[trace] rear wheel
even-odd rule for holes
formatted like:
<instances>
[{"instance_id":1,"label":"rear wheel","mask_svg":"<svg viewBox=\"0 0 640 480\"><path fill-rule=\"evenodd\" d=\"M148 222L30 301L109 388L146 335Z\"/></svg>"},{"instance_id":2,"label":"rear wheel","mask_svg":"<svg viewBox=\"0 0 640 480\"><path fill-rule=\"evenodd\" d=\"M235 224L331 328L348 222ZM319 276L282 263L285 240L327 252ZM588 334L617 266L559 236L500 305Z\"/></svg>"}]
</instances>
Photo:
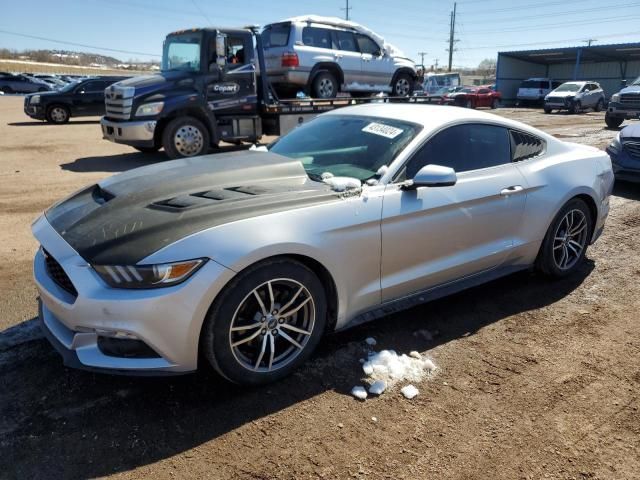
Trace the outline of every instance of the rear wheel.
<instances>
[{"instance_id":1,"label":"rear wheel","mask_svg":"<svg viewBox=\"0 0 640 480\"><path fill-rule=\"evenodd\" d=\"M556 216L550 226L543 241L536 263L537 268L547 275L555 277L565 277L577 269L583 260L589 243L593 222L591 213L586 203L577 197L567 203Z\"/></svg>"},{"instance_id":2,"label":"rear wheel","mask_svg":"<svg viewBox=\"0 0 640 480\"><path fill-rule=\"evenodd\" d=\"M397 75L397 76L392 86L392 96L404 97L409 96L413 93L413 86L414 80L409 74L405 73L401 73Z\"/></svg>"},{"instance_id":3,"label":"rear wheel","mask_svg":"<svg viewBox=\"0 0 640 480\"><path fill-rule=\"evenodd\" d=\"M209 148L210 139L208 131L204 124L194 117L187 116L173 119L168 123L163 132L162 137L162 145L167 155L172 159L195 156L205 154Z\"/></svg>"},{"instance_id":4,"label":"rear wheel","mask_svg":"<svg viewBox=\"0 0 640 480\"><path fill-rule=\"evenodd\" d=\"M316 75L312 83L312 95L314 98L327 99L336 98L338 91L338 83L333 74L327 71L322 71Z\"/></svg>"},{"instance_id":5,"label":"rear wheel","mask_svg":"<svg viewBox=\"0 0 640 480\"><path fill-rule=\"evenodd\" d=\"M624 118L611 116L607 114L605 116L605 122L608 128L618 128L624 122Z\"/></svg>"},{"instance_id":6,"label":"rear wheel","mask_svg":"<svg viewBox=\"0 0 640 480\"><path fill-rule=\"evenodd\" d=\"M306 266L292 259L274 259L254 266L239 274L224 290L212 306L203 326L200 350L215 369L226 378L235 383L247 385L256 385L272 382L288 375L308 358L317 345L324 331L326 322L326 296L318 277Z\"/></svg>"},{"instance_id":7,"label":"rear wheel","mask_svg":"<svg viewBox=\"0 0 640 480\"><path fill-rule=\"evenodd\" d=\"M60 105L53 105L47 109L46 118L48 122L56 124L63 124L68 122L70 117L70 113L67 107Z\"/></svg>"}]
</instances>

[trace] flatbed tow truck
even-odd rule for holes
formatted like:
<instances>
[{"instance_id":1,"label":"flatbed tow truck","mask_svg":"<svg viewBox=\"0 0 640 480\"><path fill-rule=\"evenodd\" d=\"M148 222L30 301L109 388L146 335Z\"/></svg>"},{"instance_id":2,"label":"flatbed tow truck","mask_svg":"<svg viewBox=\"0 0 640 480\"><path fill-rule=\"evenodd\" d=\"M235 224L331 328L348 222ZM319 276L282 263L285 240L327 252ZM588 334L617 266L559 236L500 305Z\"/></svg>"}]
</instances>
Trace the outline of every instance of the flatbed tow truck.
<instances>
[{"instance_id":1,"label":"flatbed tow truck","mask_svg":"<svg viewBox=\"0 0 640 480\"><path fill-rule=\"evenodd\" d=\"M171 159L204 154L221 142L240 144L244 142L257 143L263 135L280 135L323 112L355 104L375 102L402 102L421 103L426 99L418 97L404 97L338 98L327 100L305 98L280 100L269 83L266 71L262 41L258 26L239 29L204 28L173 32L167 36L164 43L161 73L133 78L114 84L105 90L106 115L101 119L103 137L113 142L129 145L143 152L154 152L162 148Z\"/></svg>"}]
</instances>

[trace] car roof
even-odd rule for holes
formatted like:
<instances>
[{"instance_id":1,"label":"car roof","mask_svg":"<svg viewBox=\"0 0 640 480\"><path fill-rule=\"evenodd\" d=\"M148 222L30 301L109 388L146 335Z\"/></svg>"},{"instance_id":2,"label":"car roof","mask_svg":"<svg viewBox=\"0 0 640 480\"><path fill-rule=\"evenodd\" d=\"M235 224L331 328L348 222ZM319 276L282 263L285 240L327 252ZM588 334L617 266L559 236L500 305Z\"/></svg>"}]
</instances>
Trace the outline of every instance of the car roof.
<instances>
[{"instance_id":1,"label":"car roof","mask_svg":"<svg viewBox=\"0 0 640 480\"><path fill-rule=\"evenodd\" d=\"M497 115L481 111L459 107L440 105L430 105L411 103L369 103L346 107L327 112L322 115L349 115L368 116L403 121L408 121L423 126L425 132L431 132L437 130L446 125L450 124L476 122L497 124L506 127L528 132L555 142L555 138L537 129L526 124Z\"/></svg>"}]
</instances>

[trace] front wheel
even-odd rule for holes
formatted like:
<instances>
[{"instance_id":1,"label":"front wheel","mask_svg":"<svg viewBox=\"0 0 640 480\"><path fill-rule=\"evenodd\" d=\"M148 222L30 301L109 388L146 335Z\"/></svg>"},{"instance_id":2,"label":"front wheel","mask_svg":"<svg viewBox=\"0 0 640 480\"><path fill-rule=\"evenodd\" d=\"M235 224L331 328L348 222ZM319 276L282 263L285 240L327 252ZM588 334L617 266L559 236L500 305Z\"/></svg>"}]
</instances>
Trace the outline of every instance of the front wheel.
<instances>
[{"instance_id":1,"label":"front wheel","mask_svg":"<svg viewBox=\"0 0 640 480\"><path fill-rule=\"evenodd\" d=\"M581 111L581 103L578 101L574 101L570 108L570 113L573 114L579 114Z\"/></svg>"},{"instance_id":2,"label":"front wheel","mask_svg":"<svg viewBox=\"0 0 640 480\"><path fill-rule=\"evenodd\" d=\"M263 262L240 273L222 292L211 308L203 326L200 342L200 350L215 369L223 376L232 382L244 385L258 385L278 380L288 375L309 357L317 345L325 329L326 321L326 294L317 276L305 265L294 260L283 258Z\"/></svg>"},{"instance_id":3,"label":"front wheel","mask_svg":"<svg viewBox=\"0 0 640 480\"><path fill-rule=\"evenodd\" d=\"M597 103L594 109L595 112L599 112L603 110L604 106L604 100L600 99Z\"/></svg>"},{"instance_id":4,"label":"front wheel","mask_svg":"<svg viewBox=\"0 0 640 480\"><path fill-rule=\"evenodd\" d=\"M60 105L55 105L48 108L46 116L47 121L54 124L63 124L68 122L70 117L70 113L67 107Z\"/></svg>"},{"instance_id":5,"label":"front wheel","mask_svg":"<svg viewBox=\"0 0 640 480\"><path fill-rule=\"evenodd\" d=\"M593 222L591 212L585 202L577 197L567 203L556 216L550 226L543 241L536 263L537 268L544 273L553 277L564 277L575 271L580 265L584 258L590 239Z\"/></svg>"},{"instance_id":6,"label":"front wheel","mask_svg":"<svg viewBox=\"0 0 640 480\"><path fill-rule=\"evenodd\" d=\"M404 97L409 96L413 93L413 87L414 81L412 77L408 74L404 73L397 74L397 76L392 86L392 96Z\"/></svg>"},{"instance_id":7,"label":"front wheel","mask_svg":"<svg viewBox=\"0 0 640 480\"><path fill-rule=\"evenodd\" d=\"M472 109L473 107L473 102L470 100L466 100L465 104L464 104L466 109L467 108Z\"/></svg>"},{"instance_id":8,"label":"front wheel","mask_svg":"<svg viewBox=\"0 0 640 480\"><path fill-rule=\"evenodd\" d=\"M194 117L187 116L176 118L170 121L165 128L162 135L162 145L167 155L172 159L195 156L205 154L209 146L210 140L208 131L204 124Z\"/></svg>"},{"instance_id":9,"label":"front wheel","mask_svg":"<svg viewBox=\"0 0 640 480\"><path fill-rule=\"evenodd\" d=\"M546 114L550 114L552 111L552 109L547 107L544 107L544 113Z\"/></svg>"},{"instance_id":10,"label":"front wheel","mask_svg":"<svg viewBox=\"0 0 640 480\"><path fill-rule=\"evenodd\" d=\"M615 129L616 128L620 127L620 125L624 122L624 118L611 116L607 114L605 116L605 122L607 126L607 127Z\"/></svg>"}]
</instances>

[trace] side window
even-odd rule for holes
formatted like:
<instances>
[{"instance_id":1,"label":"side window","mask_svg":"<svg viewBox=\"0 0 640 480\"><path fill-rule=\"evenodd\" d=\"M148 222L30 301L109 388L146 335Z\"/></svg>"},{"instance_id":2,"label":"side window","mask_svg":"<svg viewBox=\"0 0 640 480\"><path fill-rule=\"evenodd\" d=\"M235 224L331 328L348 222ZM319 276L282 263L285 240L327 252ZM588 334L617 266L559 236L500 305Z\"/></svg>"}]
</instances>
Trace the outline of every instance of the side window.
<instances>
[{"instance_id":1,"label":"side window","mask_svg":"<svg viewBox=\"0 0 640 480\"><path fill-rule=\"evenodd\" d=\"M86 83L81 90L83 90L87 93L102 93L106 87L106 82L102 81L92 81Z\"/></svg>"},{"instance_id":2,"label":"side window","mask_svg":"<svg viewBox=\"0 0 640 480\"><path fill-rule=\"evenodd\" d=\"M310 46L319 48L332 49L332 44L331 31L327 29L315 27L304 27L302 32L303 45Z\"/></svg>"},{"instance_id":3,"label":"side window","mask_svg":"<svg viewBox=\"0 0 640 480\"><path fill-rule=\"evenodd\" d=\"M380 48L372 39L367 36L360 34L356 34L356 38L359 49L361 53L370 54L380 53Z\"/></svg>"},{"instance_id":4,"label":"side window","mask_svg":"<svg viewBox=\"0 0 640 480\"><path fill-rule=\"evenodd\" d=\"M241 65L246 63L245 46L244 41L244 37L233 36L229 35L227 38L227 63L234 65ZM213 48L212 52L215 52L215 40L213 40Z\"/></svg>"},{"instance_id":5,"label":"side window","mask_svg":"<svg viewBox=\"0 0 640 480\"><path fill-rule=\"evenodd\" d=\"M544 153L547 144L542 139L530 134L513 130L510 131L512 151L512 159L514 162L521 161L538 156Z\"/></svg>"},{"instance_id":6,"label":"side window","mask_svg":"<svg viewBox=\"0 0 640 480\"><path fill-rule=\"evenodd\" d=\"M422 167L429 164L435 164L453 168L457 173L511 163L511 149L508 129L498 126L479 124L466 124L451 127L439 133L425 144L410 160L406 168L406 178L413 178Z\"/></svg>"},{"instance_id":7,"label":"side window","mask_svg":"<svg viewBox=\"0 0 640 480\"><path fill-rule=\"evenodd\" d=\"M359 52L356 42L354 34L351 32L337 30L335 32L337 49L345 51Z\"/></svg>"},{"instance_id":8,"label":"side window","mask_svg":"<svg viewBox=\"0 0 640 480\"><path fill-rule=\"evenodd\" d=\"M490 93L490 90L488 89L480 89L479 91L478 89L478 94L486 94Z\"/></svg>"}]
</instances>

